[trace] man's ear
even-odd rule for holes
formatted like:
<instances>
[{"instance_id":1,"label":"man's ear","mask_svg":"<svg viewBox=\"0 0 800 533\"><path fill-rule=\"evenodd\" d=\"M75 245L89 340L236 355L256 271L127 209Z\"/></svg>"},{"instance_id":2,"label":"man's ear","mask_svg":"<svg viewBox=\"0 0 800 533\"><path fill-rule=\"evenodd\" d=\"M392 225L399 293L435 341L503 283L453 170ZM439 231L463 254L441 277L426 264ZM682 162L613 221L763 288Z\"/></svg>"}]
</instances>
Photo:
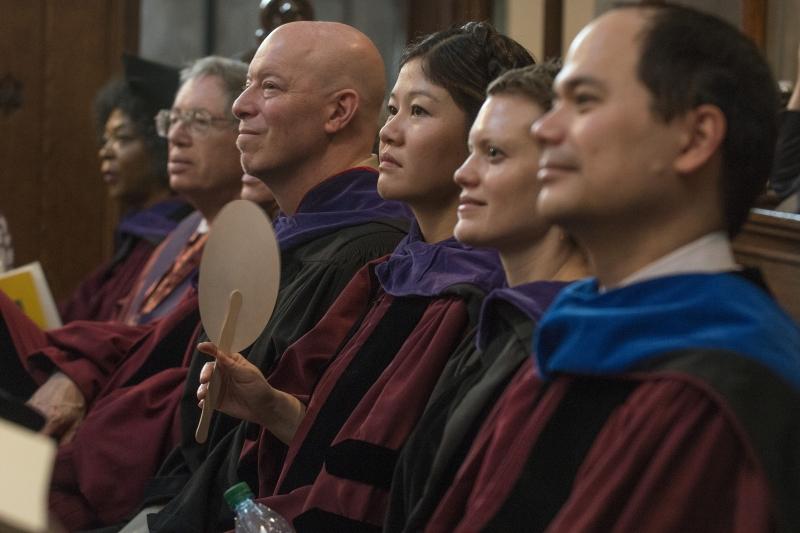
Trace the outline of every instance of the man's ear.
<instances>
[{"instance_id":1,"label":"man's ear","mask_svg":"<svg viewBox=\"0 0 800 533\"><path fill-rule=\"evenodd\" d=\"M332 94L330 97L325 125L325 131L329 134L333 134L343 129L348 125L355 115L360 104L360 98L357 92L352 89L342 89Z\"/></svg>"},{"instance_id":2,"label":"man's ear","mask_svg":"<svg viewBox=\"0 0 800 533\"><path fill-rule=\"evenodd\" d=\"M711 104L703 104L690 111L683 117L679 118L683 123L685 135L682 140L681 152L674 162L675 170L680 174L690 174L702 167L721 149L727 130L727 120L720 108Z\"/></svg>"}]
</instances>

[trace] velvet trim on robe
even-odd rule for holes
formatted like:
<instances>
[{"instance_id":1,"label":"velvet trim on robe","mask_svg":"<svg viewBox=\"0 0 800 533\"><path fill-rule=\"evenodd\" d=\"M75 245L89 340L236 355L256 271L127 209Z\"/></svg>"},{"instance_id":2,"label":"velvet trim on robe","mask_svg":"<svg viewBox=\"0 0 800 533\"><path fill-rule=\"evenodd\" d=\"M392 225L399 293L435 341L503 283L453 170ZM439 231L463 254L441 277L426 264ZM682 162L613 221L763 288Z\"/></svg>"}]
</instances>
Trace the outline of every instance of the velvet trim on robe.
<instances>
[{"instance_id":1,"label":"velvet trim on robe","mask_svg":"<svg viewBox=\"0 0 800 533\"><path fill-rule=\"evenodd\" d=\"M476 341L463 344L449 359L423 414L400 455L392 483L390 501L384 531L417 531L425 524L451 482L482 422L496 400L522 363L530 357L530 347L534 326L556 295L567 284L562 282L533 282L521 286L496 290L489 294L483 302Z\"/></svg>"},{"instance_id":2,"label":"velvet trim on robe","mask_svg":"<svg viewBox=\"0 0 800 533\"><path fill-rule=\"evenodd\" d=\"M185 296L191 288L197 269L187 274L158 304L154 309L147 313L142 313L142 307L149 289L170 271L178 258L188 247L203 219L202 215L197 211L183 220L165 241L161 243L141 272L131 293L121 304L121 308L117 319L128 324L145 324L168 314Z\"/></svg>"},{"instance_id":3,"label":"velvet trim on robe","mask_svg":"<svg viewBox=\"0 0 800 533\"><path fill-rule=\"evenodd\" d=\"M484 293L505 283L497 254L465 247L450 239L434 244L423 243L418 230L413 230L389 258L372 266L369 274L356 277L321 323L292 348L283 361L333 358L318 381L313 373L303 376L306 386L299 386L295 375L282 382L280 366L272 380L276 387L290 390L309 401L308 409L281 467L282 447L266 432L259 452L260 494L265 495L274 489L274 494L263 501L291 520L298 531L336 530L340 528L380 529L388 501L388 490L397 455L418 419L446 361L476 323L478 304ZM331 335L329 320L340 327L338 334ZM340 339L341 345L332 351L331 338ZM348 310L352 321L342 321L343 310ZM353 313L354 301L362 302L360 310Z\"/></svg>"},{"instance_id":4,"label":"velvet trim on robe","mask_svg":"<svg viewBox=\"0 0 800 533\"><path fill-rule=\"evenodd\" d=\"M518 373L486 421L454 481L427 526L425 531L503 531L522 523L531 531L797 531L800 525L797 502L800 497L800 452L796 439L800 431L800 396L792 384L793 343L796 326L781 319L782 313L773 302L737 276L718 274L679 276L646 282L621 290L635 297L615 291L593 297L591 285L579 284L564 292L541 322L537 358L549 372L547 381L530 371ZM581 389L594 390L587 408L566 420L559 414L568 411ZM593 418L602 397L615 390L628 389L602 418ZM700 341L724 337L719 350ZM662 316L663 330L659 331L658 314L668 309L673 316ZM739 353L724 349L732 342L744 350ZM766 348L762 354L753 350L760 342ZM780 338L765 338L764 331L776 333ZM645 335L655 339L651 346L642 341ZM762 326L764 317L778 319ZM632 368L616 369L621 362ZM561 437L554 447L553 434ZM565 352L565 345L579 352ZM783 349L774 349L787 339Z\"/></svg>"},{"instance_id":5,"label":"velvet trim on robe","mask_svg":"<svg viewBox=\"0 0 800 533\"><path fill-rule=\"evenodd\" d=\"M476 310L480 292L463 285L466 290L459 293L459 287L437 297L395 297L381 291L359 314L363 316L360 326L328 366L314 387L310 381L303 396L310 396L307 413L290 446L273 496L261 500L293 522L297 531L335 530L345 523L353 527L379 529L388 501L388 489L397 455L420 415L447 359L471 329L470 307ZM273 477L274 457L270 446L262 446L259 453L260 476L265 482ZM309 333L294 349L299 353L320 354L316 339L327 345L331 341ZM397 323L415 312L420 315L403 328ZM351 306L345 291L342 305ZM337 336L352 329L352 323ZM380 360L377 368L364 369L373 365ZM260 493L270 488L261 485Z\"/></svg>"},{"instance_id":6,"label":"velvet trim on robe","mask_svg":"<svg viewBox=\"0 0 800 533\"><path fill-rule=\"evenodd\" d=\"M413 216L408 207L400 202L382 200L377 193L377 171L370 167L356 167L326 179L306 194L301 201L296 212L290 217L281 212L276 218L274 225L276 236L282 250L291 248L337 229L341 229L376 220L412 220Z\"/></svg>"},{"instance_id":7,"label":"velvet trim on robe","mask_svg":"<svg viewBox=\"0 0 800 533\"><path fill-rule=\"evenodd\" d=\"M308 194L298 210L305 216L296 219L291 231L278 231L279 239L293 239L291 247L280 241L282 252L282 277L276 308L265 330L245 354L266 372L286 347L314 325L357 270L369 261L389 253L405 234L408 224L407 219L395 217L406 213L386 204L374 189L377 173L357 168L324 181L320 186L325 194ZM186 485L186 492L206 494L206 484L213 484L217 476L225 476L227 471L217 466L230 456L235 469L245 428L239 421L218 413L214 417L207 442L203 445L195 443L194 432L200 412L196 403L196 384L200 370L208 358L195 351L190 360L188 372L176 410L180 429L180 442L148 484L145 500L163 501L174 496ZM353 192L353 199L336 194L337 188ZM348 224L328 224L333 217ZM312 216L317 209L327 216L321 218ZM226 490L230 484L225 480L222 485ZM191 500L204 501L205 495ZM371 214L365 222L363 213ZM350 179L356 184L349 187ZM339 197L338 203L330 200Z\"/></svg>"},{"instance_id":8,"label":"velvet trim on robe","mask_svg":"<svg viewBox=\"0 0 800 533\"><path fill-rule=\"evenodd\" d=\"M134 213L123 218L117 229L115 239L115 253L111 260L97 268L83 280L68 298L59 304L59 312L63 323L68 323L74 320L86 320L101 321L117 319L120 312L121 305L120 301L127 297L133 288L140 273L158 245L193 209L186 202L176 198L172 198L158 203L147 209Z\"/></svg>"},{"instance_id":9,"label":"velvet trim on robe","mask_svg":"<svg viewBox=\"0 0 800 533\"><path fill-rule=\"evenodd\" d=\"M194 210L184 199L173 197L157 203L148 208L132 213L123 217L116 231L117 242L127 235L131 235L156 244L162 241L175 229L179 222Z\"/></svg>"},{"instance_id":10,"label":"velvet trim on robe","mask_svg":"<svg viewBox=\"0 0 800 533\"><path fill-rule=\"evenodd\" d=\"M567 498L547 526L547 532L596 531L633 532L707 531L712 532L775 532L777 525L766 476L734 415L711 387L688 374L664 373L622 375L617 381L629 380L635 387L623 404L607 419L580 465ZM536 376L530 362L525 363L487 418L454 481L424 530L430 532L500 531L509 524L530 525L536 518L537 500L517 484L542 433L576 380L565 375L547 383ZM513 508L503 507L516 491L517 503ZM503 528L492 522L503 511Z\"/></svg>"},{"instance_id":11,"label":"velvet trim on robe","mask_svg":"<svg viewBox=\"0 0 800 533\"><path fill-rule=\"evenodd\" d=\"M478 302L483 289L491 289L490 283L500 284L504 276L496 253L469 250L447 241L441 243L423 245L432 248L433 254L417 254L416 257L437 257L425 274L432 277L447 272L448 259L473 258L471 267L461 269L458 276L448 278L451 282L480 280L485 285L480 289L471 285L443 286L439 298L413 297L396 298L384 292L371 266L354 278L331 309L313 330L281 357L274 375L283 375L287 369L302 367L307 373L302 376L288 376L284 382L278 377L274 385L306 397L310 396L312 390L321 391L320 371L329 377L334 385L339 381L336 375L346 368L338 367L334 376L332 369L342 361L352 360L361 345L351 342L347 357L342 357L347 348L332 344L332 338L340 338L343 333L316 336L318 328L329 332L331 319L357 337L359 326L369 323L363 335L374 327L391 327L394 322L380 323L383 313L394 304L406 305L406 300L416 299L412 312L424 314L424 319L407 325L413 333L429 339L431 343L425 351L426 342L404 344L405 335L380 335L393 342L393 349L373 352L381 354L371 374L360 375L368 390L353 392L350 400L362 406L349 421L339 419L343 435L362 425L367 428L378 419L370 415L366 398L379 393L374 384L377 372L378 382L390 381L385 390L393 390L394 383L401 383L402 374L394 374L396 368L403 368L420 387L420 400L415 409L424 407L425 399L449 353L463 337L469 322L474 323L478 312L477 304L470 306L467 301ZM253 483L247 472L254 464L253 445L248 443L238 469L230 458L214 466L215 471L225 471L227 475L199 494L195 491L185 490L163 510L150 518L149 524L152 531L177 531L201 528L219 529L230 525L231 513L222 502L222 492L234 482L243 479ZM259 462L266 455L259 481L261 494L269 494L263 484L273 484L278 478L286 447L265 433L259 441ZM398 446L410 430L419 411L412 409L408 414L408 424L397 423L397 442L386 442L390 446ZM342 308L354 309L353 298L363 305L346 325L341 319ZM302 486L289 497L293 502L305 500L309 486ZM383 503L378 503L369 519L381 523ZM424 353L428 354L424 364L412 372L407 369ZM389 483L393 462L383 463L384 483ZM421 247L414 239L406 239L393 254L392 258L398 257L397 251L407 245ZM379 443L372 443L377 454L392 456L395 452L390 449L386 455ZM326 350L318 347L303 348L306 342L316 343L317 339L324 342ZM311 422L316 407L312 404L306 418ZM378 409L390 409L383 401L377 401ZM441 336L437 337L433 326L441 326ZM348 442L336 449L348 450L352 443ZM329 427L323 440L334 437ZM359 363L355 368L356 374L364 368ZM485 270L493 271L492 275L479 275ZM386 490L381 488L382 498L385 502ZM342 461L347 462L347 453L343 452ZM409 318L401 310L399 316ZM299 460L297 464L306 464L305 460ZM372 313L372 321L366 317Z\"/></svg>"},{"instance_id":12,"label":"velvet trim on robe","mask_svg":"<svg viewBox=\"0 0 800 533\"><path fill-rule=\"evenodd\" d=\"M498 270L499 256L495 250L475 248L462 244L452 237L431 245L424 241L418 224L414 223L408 234L393 252L389 260L375 266L375 273L384 291L392 296L421 296L430 297L440 295L452 286L466 284L475 286L486 292L505 285L505 275L502 270Z\"/></svg>"},{"instance_id":13,"label":"velvet trim on robe","mask_svg":"<svg viewBox=\"0 0 800 533\"><path fill-rule=\"evenodd\" d=\"M282 365L286 358L280 355L294 342L316 324L358 269L370 259L388 253L404 235L393 226L375 222L339 230L282 253L282 280L276 309L265 331L247 353L248 359L268 370L277 359ZM194 432L199 414L195 394L197 376L207 357L195 352L180 407L181 443L166 460L147 488L146 503L172 499L165 509L151 517L150 528L154 531L186 531L218 528L213 524L214 517L221 513L228 515L222 493L240 478L237 469L241 450L248 432L248 424L216 412L207 443L199 446L194 439ZM248 480L254 489L257 485L255 465Z\"/></svg>"}]
</instances>

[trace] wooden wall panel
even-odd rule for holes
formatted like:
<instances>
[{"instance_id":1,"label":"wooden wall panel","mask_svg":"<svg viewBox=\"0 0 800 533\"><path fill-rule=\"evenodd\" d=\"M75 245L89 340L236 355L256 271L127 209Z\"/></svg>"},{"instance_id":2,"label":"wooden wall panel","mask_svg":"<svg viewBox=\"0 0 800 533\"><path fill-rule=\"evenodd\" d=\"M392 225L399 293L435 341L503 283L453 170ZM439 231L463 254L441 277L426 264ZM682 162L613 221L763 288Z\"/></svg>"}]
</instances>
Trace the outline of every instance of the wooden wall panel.
<instances>
[{"instance_id":1,"label":"wooden wall panel","mask_svg":"<svg viewBox=\"0 0 800 533\"><path fill-rule=\"evenodd\" d=\"M40 259L56 298L66 295L78 281L110 254L117 213L107 198L106 188L100 177L95 130L92 115L92 101L97 90L121 68L120 58L123 50L137 52L139 0L43 0L27 2L0 0L0 11L15 14L0 21L0 54L25 80L25 102L20 110L3 121L3 135L0 139L0 153L3 157L3 172L0 176L0 210L8 213L18 264Z\"/></svg>"},{"instance_id":2,"label":"wooden wall panel","mask_svg":"<svg viewBox=\"0 0 800 533\"><path fill-rule=\"evenodd\" d=\"M0 210L5 214L12 232L17 264L26 263L38 257L41 237L42 205L40 193L41 187L41 160L44 48L43 44L45 0L35 0L20 2L13 0L0 0L0 12L15 15L0 17L0 80L5 80L4 84L20 84L21 106L14 109L0 110Z\"/></svg>"},{"instance_id":3,"label":"wooden wall panel","mask_svg":"<svg viewBox=\"0 0 800 533\"><path fill-rule=\"evenodd\" d=\"M743 32L751 38L762 51L765 50L766 42L767 20L767 0L743 0L742 5L742 20L741 25Z\"/></svg>"},{"instance_id":4,"label":"wooden wall panel","mask_svg":"<svg viewBox=\"0 0 800 533\"><path fill-rule=\"evenodd\" d=\"M448 28L456 24L462 24L469 21L491 20L492 10L492 0L410 0L408 7L408 37L410 41L418 37L436 31Z\"/></svg>"}]
</instances>

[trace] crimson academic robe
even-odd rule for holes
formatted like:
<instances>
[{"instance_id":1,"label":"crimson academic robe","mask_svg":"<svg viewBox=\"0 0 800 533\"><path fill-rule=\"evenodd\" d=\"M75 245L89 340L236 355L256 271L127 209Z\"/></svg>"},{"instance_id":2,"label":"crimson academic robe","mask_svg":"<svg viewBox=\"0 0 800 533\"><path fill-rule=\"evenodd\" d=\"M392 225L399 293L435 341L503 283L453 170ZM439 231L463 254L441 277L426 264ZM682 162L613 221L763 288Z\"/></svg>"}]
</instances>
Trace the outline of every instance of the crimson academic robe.
<instances>
[{"instance_id":1,"label":"crimson academic robe","mask_svg":"<svg viewBox=\"0 0 800 533\"><path fill-rule=\"evenodd\" d=\"M0 387L21 397L27 397L55 371L63 372L77 385L90 409L98 397L108 390L128 381L138 373L140 379L159 370L178 364L198 318L196 293L192 290L174 305L173 313L162 319L146 325L128 325L114 321L74 321L61 328L43 332L23 314L17 305L0 292L0 330L9 331L2 338L3 371L0 375ZM166 355L148 355L160 345L169 347ZM177 354L169 353L177 347Z\"/></svg>"},{"instance_id":2,"label":"crimson academic robe","mask_svg":"<svg viewBox=\"0 0 800 533\"><path fill-rule=\"evenodd\" d=\"M78 529L106 520L114 521L120 516L118 510L142 494L134 493L135 487L143 485L175 443L174 403L185 378L186 348L196 336L200 324L196 291L192 291L172 312L144 329L144 333L118 354L125 360L104 378L102 387L89 404L88 412L71 442L58 448L51 484L50 508L67 528ZM82 357L74 360L85 364L88 358Z\"/></svg>"},{"instance_id":3,"label":"crimson academic robe","mask_svg":"<svg viewBox=\"0 0 800 533\"><path fill-rule=\"evenodd\" d=\"M565 290L544 318L537 335L535 369L532 361L518 372L486 420L451 485L425 527L425 531L658 531L797 531L800 526L800 447L797 440L800 416L800 334L796 325L759 289L728 273L663 277L601 294L592 279Z\"/></svg>"},{"instance_id":4,"label":"crimson academic robe","mask_svg":"<svg viewBox=\"0 0 800 533\"><path fill-rule=\"evenodd\" d=\"M176 198L172 198L153 205L149 208L127 215L121 222L117 230L117 242L114 255L111 260L101 265L84 279L68 298L59 304L59 312L63 323L79 320L103 321L117 319L120 311L120 301L129 295L142 271L156 248L192 209L185 201Z\"/></svg>"},{"instance_id":5,"label":"crimson academic robe","mask_svg":"<svg viewBox=\"0 0 800 533\"><path fill-rule=\"evenodd\" d=\"M248 352L248 357L263 357L272 360L278 359L280 348L291 345L292 340L311 329L352 276L357 265L376 255L385 254L401 236L397 229L376 223L342 230L299 247L289 250L282 254L282 272L296 274L282 276L282 286L278 299L278 306L265 332ZM239 455L235 443L247 433L247 425L216 412L209 439L204 446L194 442L194 432L199 415L196 400L189 399L189 391L183 391L180 418L182 436L179 445L166 460L158 475L151 483L146 501L160 501L180 491L177 499L181 502L183 494L191 494L192 511L172 517L169 505L160 519L180 520L186 515L190 521L203 523L202 514L212 511L204 499L194 497L195 494L207 494L208 487L220 484L227 490L229 484L217 480L231 474L223 466L230 454L237 460ZM195 352L187 380L196 388L198 367L208 359ZM194 526L188 528L182 521L176 530L191 531ZM225 505L220 498L212 501L217 506Z\"/></svg>"},{"instance_id":6,"label":"crimson academic robe","mask_svg":"<svg viewBox=\"0 0 800 533\"><path fill-rule=\"evenodd\" d=\"M194 443L194 431L200 412L194 399L189 399L196 389L196 374L207 359L195 351L197 336L190 340L174 350L173 359L183 357L170 368L150 373L151 360L145 357L136 364L126 362L114 376L113 385L87 416L54 479L51 507L67 526L74 529L115 523L134 511L142 500L146 484L153 483L157 489L159 480L150 480L170 450L193 466L209 444L216 443L230 419L217 412L206 446ZM313 326L352 275L365 263L389 252L405 233L407 211L396 203L381 201L375 190L376 172L371 169L353 169L340 175L329 178L305 197L298 213L276 230L281 249L281 281L275 310L266 328L249 352L250 357L276 358L282 349ZM165 476L167 488L181 474ZM336 199L343 194L348 200ZM290 223L289 231L281 230Z\"/></svg>"},{"instance_id":7,"label":"crimson academic robe","mask_svg":"<svg viewBox=\"0 0 800 533\"><path fill-rule=\"evenodd\" d=\"M174 343L189 342L185 328L174 334L169 332L186 314L198 306L188 277L172 291L151 314L140 317L140 321L127 324L117 321L75 320L63 327L45 332L39 331L31 322L24 319L19 308L6 297L0 298L0 319L5 322L1 327L12 332L6 336L1 355L0 388L26 398L56 370L63 372L77 385L89 406L107 385L108 380L134 351L138 355L128 368L117 376L115 383L120 383L120 376L130 377L132 369L137 369L143 364L140 358L147 358L146 349L151 349L166 335L170 335ZM148 260L146 265L136 272L139 286L145 281L157 279L170 267L201 220L200 214L196 212L182 220ZM177 364L185 346L181 344L177 354L169 358L152 358L150 372ZM161 316L165 316L182 304L185 308L161 324L146 324ZM150 220L141 213L139 219Z\"/></svg>"},{"instance_id":8,"label":"crimson academic robe","mask_svg":"<svg viewBox=\"0 0 800 533\"><path fill-rule=\"evenodd\" d=\"M589 410L597 405L598 384L576 378L560 378L548 385L536 376L531 364L526 364L500 399L481 430L461 469L424 530L432 532L501 531L654 531L762 532L777 530L766 474L734 412L715 389L688 374L664 373L622 376L608 394L628 395L589 440L590 449L585 456L565 460L552 451L554 436L542 441L542 434L564 436L558 445L564 447L578 439L581 429L545 431L559 409L567 409L567 399ZM556 472L534 459L537 444L542 455L548 450ZM576 461L578 465L572 476L559 470ZM533 483L534 476L545 476L546 481ZM579 415L569 423L580 424L583 420Z\"/></svg>"},{"instance_id":9,"label":"crimson academic robe","mask_svg":"<svg viewBox=\"0 0 800 533\"><path fill-rule=\"evenodd\" d=\"M112 514L119 501L131 497L120 488L119 477L124 471L132 483L147 472L152 472L175 442L171 429L174 412L160 407L166 402L165 397L180 389L186 374L180 367L183 354L199 323L196 293L192 293L165 318L144 326L129 326L116 322L94 322L76 321L57 331L43 333L4 294L0 293L0 340L5 358L4 371L0 376L4 388L24 399L56 369L66 374L80 389L87 403L87 413L72 442L58 447L51 487L51 507L68 528L76 529L95 522L94 508L108 509ZM149 434L143 430L160 425L164 431ZM118 465L133 466L127 472Z\"/></svg>"},{"instance_id":10,"label":"crimson academic robe","mask_svg":"<svg viewBox=\"0 0 800 533\"><path fill-rule=\"evenodd\" d=\"M379 529L388 503L388 489L397 455L420 415L448 357L471 329L481 294L469 287L455 287L435 298L397 297L381 292L363 311L365 315L361 326L327 368L311 394L307 412L290 446L273 494L260 500L293 522L297 531L333 531L342 526L362 530ZM268 489L275 456L274 447L262 445L260 452L261 495ZM312 334L293 348L300 353L318 353L317 339ZM469 312L472 306L473 321Z\"/></svg>"},{"instance_id":11,"label":"crimson academic robe","mask_svg":"<svg viewBox=\"0 0 800 533\"><path fill-rule=\"evenodd\" d=\"M427 521L459 468L485 417L518 369L530 358L530 347L535 324L556 295L566 284L562 282L540 281L494 291L482 303L477 339L473 342L465 342L449 359L423 414L400 455L392 480L389 510L383 531L418 531Z\"/></svg>"},{"instance_id":12,"label":"crimson academic robe","mask_svg":"<svg viewBox=\"0 0 800 533\"><path fill-rule=\"evenodd\" d=\"M334 531L342 521L373 529L381 524L396 454L415 423L448 356L474 323L484 291L502 284L505 277L495 252L468 250L453 239L434 244L425 244L416 225L389 258L369 265L354 278L319 323L282 355L270 383L309 402L307 413L289 449L264 432L258 443L245 443L245 455L239 463L237 447L235 458L215 465L220 476L202 491L197 491L194 480L158 514L149 516L150 531L216 531L231 526L231 514L222 501L222 492L241 478L260 485L260 495L276 494L263 500L291 520L302 514L293 524L298 531ZM251 479L258 458L259 480ZM338 457L338 469L331 467L331 455Z\"/></svg>"}]
</instances>

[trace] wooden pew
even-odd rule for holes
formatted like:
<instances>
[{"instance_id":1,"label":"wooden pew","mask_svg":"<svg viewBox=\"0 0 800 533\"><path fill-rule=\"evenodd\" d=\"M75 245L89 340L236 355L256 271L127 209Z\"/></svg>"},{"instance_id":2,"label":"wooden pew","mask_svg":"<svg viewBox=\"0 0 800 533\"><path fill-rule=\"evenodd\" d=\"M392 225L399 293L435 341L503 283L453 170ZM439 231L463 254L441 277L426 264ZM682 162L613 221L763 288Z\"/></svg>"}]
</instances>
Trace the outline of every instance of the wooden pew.
<instances>
[{"instance_id":1,"label":"wooden pew","mask_svg":"<svg viewBox=\"0 0 800 533\"><path fill-rule=\"evenodd\" d=\"M800 324L800 215L754 208L742 231L733 242L734 253L740 265L760 268L768 285L780 304Z\"/></svg>"}]
</instances>

